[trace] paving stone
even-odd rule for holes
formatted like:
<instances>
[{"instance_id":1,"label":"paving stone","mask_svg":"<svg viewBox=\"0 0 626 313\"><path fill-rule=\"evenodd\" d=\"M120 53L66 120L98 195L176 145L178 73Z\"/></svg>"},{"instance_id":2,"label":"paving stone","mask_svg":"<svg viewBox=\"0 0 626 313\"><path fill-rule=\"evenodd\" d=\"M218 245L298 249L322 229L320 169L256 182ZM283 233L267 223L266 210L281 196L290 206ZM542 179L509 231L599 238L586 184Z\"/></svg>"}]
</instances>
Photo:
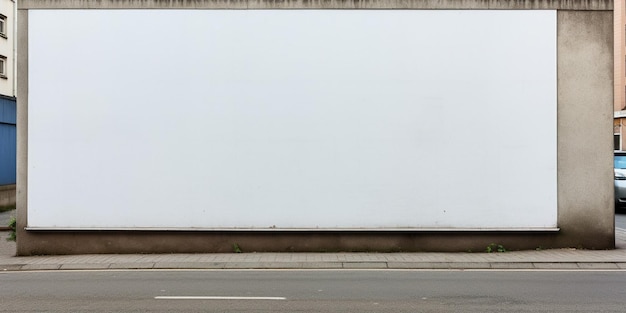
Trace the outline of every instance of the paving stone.
<instances>
[{"instance_id":1,"label":"paving stone","mask_svg":"<svg viewBox=\"0 0 626 313\"><path fill-rule=\"evenodd\" d=\"M152 268L157 269L221 269L225 268L226 263L222 262L155 262Z\"/></svg>"},{"instance_id":2,"label":"paving stone","mask_svg":"<svg viewBox=\"0 0 626 313\"><path fill-rule=\"evenodd\" d=\"M491 268L490 263L486 262L451 262L451 268L458 269L486 269Z\"/></svg>"},{"instance_id":3,"label":"paving stone","mask_svg":"<svg viewBox=\"0 0 626 313\"><path fill-rule=\"evenodd\" d=\"M22 267L21 270L31 271L42 270L56 270L60 269L61 265L59 264L27 264Z\"/></svg>"},{"instance_id":4,"label":"paving stone","mask_svg":"<svg viewBox=\"0 0 626 313\"><path fill-rule=\"evenodd\" d=\"M533 263L534 267L538 269L579 269L578 263L572 262L539 262L537 263Z\"/></svg>"},{"instance_id":5,"label":"paving stone","mask_svg":"<svg viewBox=\"0 0 626 313\"><path fill-rule=\"evenodd\" d=\"M111 263L109 267L111 269L149 269L154 268L155 263L149 262L139 262L135 263Z\"/></svg>"},{"instance_id":6,"label":"paving stone","mask_svg":"<svg viewBox=\"0 0 626 313\"><path fill-rule=\"evenodd\" d=\"M388 268L399 269L444 269L459 268L452 263L454 262L388 262ZM463 263L466 264L468 263Z\"/></svg>"},{"instance_id":7,"label":"paving stone","mask_svg":"<svg viewBox=\"0 0 626 313\"><path fill-rule=\"evenodd\" d=\"M620 268L615 263L607 262L606 263L602 262L595 262L591 263L587 262L580 263L579 261L578 266L578 267L582 269L616 269Z\"/></svg>"},{"instance_id":8,"label":"paving stone","mask_svg":"<svg viewBox=\"0 0 626 313\"><path fill-rule=\"evenodd\" d=\"M110 264L106 263L70 263L68 264L62 264L59 269L62 270L82 270L101 269L108 269Z\"/></svg>"},{"instance_id":9,"label":"paving stone","mask_svg":"<svg viewBox=\"0 0 626 313\"><path fill-rule=\"evenodd\" d=\"M301 268L308 269L339 269L343 268L343 263L341 262L329 262L315 261L313 262L301 262Z\"/></svg>"},{"instance_id":10,"label":"paving stone","mask_svg":"<svg viewBox=\"0 0 626 313\"><path fill-rule=\"evenodd\" d=\"M387 267L391 269L422 269L427 268L434 263L428 262L399 262L393 261L395 262L387 262Z\"/></svg>"},{"instance_id":11,"label":"paving stone","mask_svg":"<svg viewBox=\"0 0 626 313\"><path fill-rule=\"evenodd\" d=\"M225 262L224 264L224 268L227 269L251 269L258 268L259 263L257 262Z\"/></svg>"},{"instance_id":12,"label":"paving stone","mask_svg":"<svg viewBox=\"0 0 626 313\"><path fill-rule=\"evenodd\" d=\"M4 265L0 265L0 271L14 271L21 270L21 268L25 265L23 264L2 264Z\"/></svg>"},{"instance_id":13,"label":"paving stone","mask_svg":"<svg viewBox=\"0 0 626 313\"><path fill-rule=\"evenodd\" d=\"M535 268L533 264L534 263L524 262L493 262L489 263L491 269L531 269Z\"/></svg>"},{"instance_id":14,"label":"paving stone","mask_svg":"<svg viewBox=\"0 0 626 313\"><path fill-rule=\"evenodd\" d=\"M386 262L343 262L343 268L348 269L373 269L388 268Z\"/></svg>"},{"instance_id":15,"label":"paving stone","mask_svg":"<svg viewBox=\"0 0 626 313\"><path fill-rule=\"evenodd\" d=\"M253 262L258 264L254 266L254 268L273 269L297 269L302 268L302 263L300 262L283 262L278 261L274 262Z\"/></svg>"},{"instance_id":16,"label":"paving stone","mask_svg":"<svg viewBox=\"0 0 626 313\"><path fill-rule=\"evenodd\" d=\"M302 263L298 262L256 262L226 262L224 268L229 269L293 269L302 268Z\"/></svg>"}]
</instances>

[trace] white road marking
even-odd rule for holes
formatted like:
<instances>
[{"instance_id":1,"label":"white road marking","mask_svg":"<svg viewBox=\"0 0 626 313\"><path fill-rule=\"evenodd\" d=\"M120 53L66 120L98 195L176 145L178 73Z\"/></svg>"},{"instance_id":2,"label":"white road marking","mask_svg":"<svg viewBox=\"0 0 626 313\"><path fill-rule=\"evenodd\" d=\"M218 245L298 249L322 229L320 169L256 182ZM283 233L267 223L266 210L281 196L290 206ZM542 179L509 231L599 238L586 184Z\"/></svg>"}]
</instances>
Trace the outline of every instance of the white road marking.
<instances>
[{"instance_id":1,"label":"white road marking","mask_svg":"<svg viewBox=\"0 0 626 313\"><path fill-rule=\"evenodd\" d=\"M284 297L256 297L234 296L156 296L155 299L158 300L288 300Z\"/></svg>"}]
</instances>

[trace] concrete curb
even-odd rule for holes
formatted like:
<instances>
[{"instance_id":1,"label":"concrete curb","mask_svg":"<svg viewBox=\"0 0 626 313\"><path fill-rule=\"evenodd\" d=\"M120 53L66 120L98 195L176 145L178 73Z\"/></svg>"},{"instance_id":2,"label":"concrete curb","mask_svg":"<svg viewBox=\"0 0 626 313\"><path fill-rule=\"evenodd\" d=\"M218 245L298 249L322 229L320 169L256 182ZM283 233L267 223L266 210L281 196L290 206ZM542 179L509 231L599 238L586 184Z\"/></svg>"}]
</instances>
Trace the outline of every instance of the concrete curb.
<instances>
[{"instance_id":1,"label":"concrete curb","mask_svg":"<svg viewBox=\"0 0 626 313\"><path fill-rule=\"evenodd\" d=\"M77 263L55 264L0 264L0 271L44 271L67 270L191 270L199 269L214 270L281 270L285 269L300 270L352 270L356 269L369 270L379 270L383 269L394 270L604 270L613 270L617 271L626 270L626 262L491 262L487 263L479 262L141 262L139 263Z\"/></svg>"}]
</instances>

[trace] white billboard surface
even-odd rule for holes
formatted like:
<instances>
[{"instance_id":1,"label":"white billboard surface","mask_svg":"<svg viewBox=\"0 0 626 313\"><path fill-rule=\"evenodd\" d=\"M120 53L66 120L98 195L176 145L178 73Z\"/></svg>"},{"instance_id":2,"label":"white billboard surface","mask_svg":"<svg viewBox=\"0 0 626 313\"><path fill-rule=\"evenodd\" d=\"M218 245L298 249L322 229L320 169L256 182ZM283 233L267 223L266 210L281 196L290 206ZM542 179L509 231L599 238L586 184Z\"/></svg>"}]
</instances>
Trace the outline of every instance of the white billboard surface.
<instances>
[{"instance_id":1,"label":"white billboard surface","mask_svg":"<svg viewBox=\"0 0 626 313\"><path fill-rule=\"evenodd\" d=\"M556 162L556 11L315 10L29 10L28 185L28 228L64 229L416 229L540 229L556 227L557 201Z\"/></svg>"}]
</instances>

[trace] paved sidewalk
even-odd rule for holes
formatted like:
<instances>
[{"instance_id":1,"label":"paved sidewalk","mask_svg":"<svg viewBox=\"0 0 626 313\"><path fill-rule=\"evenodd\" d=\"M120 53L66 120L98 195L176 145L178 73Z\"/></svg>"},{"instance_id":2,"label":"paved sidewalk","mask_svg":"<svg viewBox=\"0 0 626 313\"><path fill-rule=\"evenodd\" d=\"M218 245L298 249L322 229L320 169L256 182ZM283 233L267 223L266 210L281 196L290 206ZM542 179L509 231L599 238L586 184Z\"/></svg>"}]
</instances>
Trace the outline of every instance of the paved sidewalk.
<instances>
[{"instance_id":1,"label":"paved sidewalk","mask_svg":"<svg viewBox=\"0 0 626 313\"><path fill-rule=\"evenodd\" d=\"M43 256L15 257L15 243L6 241L9 232L0 232L0 271L53 270L129 269L583 269L616 270L626 269L626 230L617 229L616 234L617 250L593 250L559 249L535 251L517 251L501 253L238 253L202 254L144 254Z\"/></svg>"}]
</instances>

